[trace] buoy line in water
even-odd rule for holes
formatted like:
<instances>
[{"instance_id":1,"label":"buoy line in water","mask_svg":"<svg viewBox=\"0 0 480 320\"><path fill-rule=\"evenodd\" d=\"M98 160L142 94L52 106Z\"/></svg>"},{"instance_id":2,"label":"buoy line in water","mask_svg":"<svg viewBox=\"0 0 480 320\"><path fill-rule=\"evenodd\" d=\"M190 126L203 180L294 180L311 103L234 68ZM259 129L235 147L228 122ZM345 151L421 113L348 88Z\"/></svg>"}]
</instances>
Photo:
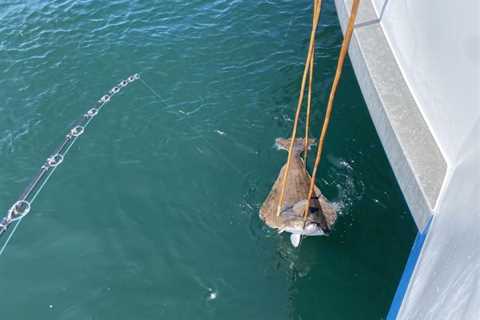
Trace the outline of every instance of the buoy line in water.
<instances>
[{"instance_id":1,"label":"buoy line in water","mask_svg":"<svg viewBox=\"0 0 480 320\"><path fill-rule=\"evenodd\" d=\"M70 149L80 136L83 134L90 123L99 113L106 104L111 101L112 97L116 95L130 84L139 80L152 91L153 91L140 77L139 73L135 73L117 84L98 100L94 106L87 110L69 131L66 135L64 140L46 160L38 172L32 179L27 187L17 200L10 208L0 222L0 237L4 234L11 225L16 224L0 249L0 255L2 255L22 220L31 210L31 206L54 172L63 161ZM155 95L160 98L158 94Z\"/></svg>"}]
</instances>

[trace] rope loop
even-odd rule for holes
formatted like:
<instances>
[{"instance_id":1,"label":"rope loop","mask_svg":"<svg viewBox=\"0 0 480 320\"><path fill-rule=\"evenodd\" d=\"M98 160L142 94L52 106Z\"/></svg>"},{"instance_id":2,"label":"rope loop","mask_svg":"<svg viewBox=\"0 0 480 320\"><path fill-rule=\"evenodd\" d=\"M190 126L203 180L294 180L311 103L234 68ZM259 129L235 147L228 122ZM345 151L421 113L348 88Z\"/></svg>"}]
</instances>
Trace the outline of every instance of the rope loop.
<instances>
[{"instance_id":1,"label":"rope loop","mask_svg":"<svg viewBox=\"0 0 480 320\"><path fill-rule=\"evenodd\" d=\"M128 85L128 81L127 80L123 80L118 84L122 87L126 87Z\"/></svg>"},{"instance_id":2,"label":"rope loop","mask_svg":"<svg viewBox=\"0 0 480 320\"><path fill-rule=\"evenodd\" d=\"M113 95L114 94L118 93L120 90L121 89L116 86L115 86L108 92Z\"/></svg>"},{"instance_id":3,"label":"rope loop","mask_svg":"<svg viewBox=\"0 0 480 320\"><path fill-rule=\"evenodd\" d=\"M63 155L57 153L57 154L51 156L47 159L47 163L49 167L56 167L63 162L64 157L63 156Z\"/></svg>"},{"instance_id":4,"label":"rope loop","mask_svg":"<svg viewBox=\"0 0 480 320\"><path fill-rule=\"evenodd\" d=\"M95 117L98 113L98 109L96 108L92 108L90 109L89 109L85 115L87 116L85 117L89 117L91 118Z\"/></svg>"},{"instance_id":5,"label":"rope loop","mask_svg":"<svg viewBox=\"0 0 480 320\"><path fill-rule=\"evenodd\" d=\"M109 97L111 96L107 94L103 96L102 96L100 100L100 102L106 103L109 102L111 97Z\"/></svg>"},{"instance_id":6,"label":"rope loop","mask_svg":"<svg viewBox=\"0 0 480 320\"><path fill-rule=\"evenodd\" d=\"M29 202L25 200L20 200L16 202L15 202L9 210L6 219L4 219L6 223L6 225L4 224L2 219L2 225L6 226L10 223L24 217L25 216L30 212L31 206L30 202Z\"/></svg>"},{"instance_id":7,"label":"rope loop","mask_svg":"<svg viewBox=\"0 0 480 320\"><path fill-rule=\"evenodd\" d=\"M84 133L85 128L83 127L84 126L78 125L74 127L70 130L70 135L74 137L77 137Z\"/></svg>"}]
</instances>

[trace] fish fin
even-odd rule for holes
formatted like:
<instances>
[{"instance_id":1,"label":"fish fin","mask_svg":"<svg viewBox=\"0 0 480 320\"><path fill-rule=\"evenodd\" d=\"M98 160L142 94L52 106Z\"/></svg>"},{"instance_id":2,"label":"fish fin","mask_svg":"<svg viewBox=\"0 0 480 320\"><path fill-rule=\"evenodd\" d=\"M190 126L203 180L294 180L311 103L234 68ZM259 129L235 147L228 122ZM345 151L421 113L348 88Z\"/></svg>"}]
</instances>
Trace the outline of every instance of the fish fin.
<instances>
[{"instance_id":1,"label":"fish fin","mask_svg":"<svg viewBox=\"0 0 480 320\"><path fill-rule=\"evenodd\" d=\"M331 228L335 222L337 217L337 214L335 209L325 196L322 194L319 188L315 186L315 192L318 202L319 207L321 210L322 215L325 219L325 225L321 227L326 233L330 232Z\"/></svg>"},{"instance_id":2,"label":"fish fin","mask_svg":"<svg viewBox=\"0 0 480 320\"><path fill-rule=\"evenodd\" d=\"M296 248L300 245L301 238L301 234L291 234L290 239L292 246Z\"/></svg>"},{"instance_id":3,"label":"fish fin","mask_svg":"<svg viewBox=\"0 0 480 320\"><path fill-rule=\"evenodd\" d=\"M320 202L320 200L325 198L318 187L315 184L314 188L314 192L316 197Z\"/></svg>"},{"instance_id":4,"label":"fish fin","mask_svg":"<svg viewBox=\"0 0 480 320\"><path fill-rule=\"evenodd\" d=\"M284 150L288 151L290 142L290 139L280 138L280 137L275 140L275 146L280 150Z\"/></svg>"}]
</instances>

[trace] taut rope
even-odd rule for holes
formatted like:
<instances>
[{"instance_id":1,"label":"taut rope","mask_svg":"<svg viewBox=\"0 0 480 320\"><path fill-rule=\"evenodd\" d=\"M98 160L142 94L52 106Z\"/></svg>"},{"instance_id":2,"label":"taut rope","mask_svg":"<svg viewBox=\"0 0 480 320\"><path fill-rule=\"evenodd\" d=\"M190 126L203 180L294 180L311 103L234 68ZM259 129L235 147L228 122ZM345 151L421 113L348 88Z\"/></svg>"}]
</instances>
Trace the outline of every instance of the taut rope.
<instances>
[{"instance_id":1,"label":"taut rope","mask_svg":"<svg viewBox=\"0 0 480 320\"><path fill-rule=\"evenodd\" d=\"M307 75L310 67L310 65L313 61L312 59L314 47L314 41L318 24L320 13L321 4L321 0L314 0L314 8L313 21L308 52L306 60L302 79L300 92L297 105L290 143L288 151L288 157L285 171L282 182L282 186L278 205L277 210L277 216L280 216L281 210L284 200L286 184L291 163L292 154L294 144L298 125L299 118L302 106L304 95Z\"/></svg>"},{"instance_id":2,"label":"taut rope","mask_svg":"<svg viewBox=\"0 0 480 320\"><path fill-rule=\"evenodd\" d=\"M314 191L315 180L323 150L325 139L330 121L333 108L333 104L335 96L341 75L351 39L352 37L354 25L358 11L360 0L353 0L351 11L346 32L342 44L337 64L335 75L330 92L322 128L320 136L314 165L312 173L307 201L304 213L304 222L307 218L310 204L310 201Z\"/></svg>"},{"instance_id":3,"label":"taut rope","mask_svg":"<svg viewBox=\"0 0 480 320\"><path fill-rule=\"evenodd\" d=\"M307 163L308 151L308 145L310 121L311 106L312 100L312 94L313 78L314 68L315 46L315 39L313 39L314 43L309 68L309 76L308 93L307 100L306 121L305 128L304 151L304 163L306 168ZM315 12L316 6L314 3L314 9L313 18L315 18ZM315 2L320 0L314 0Z\"/></svg>"}]
</instances>

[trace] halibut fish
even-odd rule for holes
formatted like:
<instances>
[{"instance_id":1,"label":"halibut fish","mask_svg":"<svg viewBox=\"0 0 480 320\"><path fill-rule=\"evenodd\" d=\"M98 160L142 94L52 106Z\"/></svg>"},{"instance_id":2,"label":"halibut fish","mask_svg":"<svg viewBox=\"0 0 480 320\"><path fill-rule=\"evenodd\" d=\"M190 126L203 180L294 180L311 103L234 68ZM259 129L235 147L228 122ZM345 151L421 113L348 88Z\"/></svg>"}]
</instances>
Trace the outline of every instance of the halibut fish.
<instances>
[{"instance_id":1,"label":"halibut fish","mask_svg":"<svg viewBox=\"0 0 480 320\"><path fill-rule=\"evenodd\" d=\"M335 209L321 193L318 187L314 185L314 193L310 202L310 206L306 221L304 224L304 212L307 200L311 179L306 169L301 155L304 151L304 139L297 138L293 147L290 167L285 190L284 200L282 204L280 215L277 216L278 203L280 196L284 174L286 169L286 163L282 168L269 194L260 209L260 217L268 226L281 232L287 232L291 233L290 239L293 246L298 247L302 235L313 236L328 235L336 219L337 215ZM277 138L276 145L279 149L288 150L291 139ZM314 139L309 139L308 148L314 143Z\"/></svg>"}]
</instances>

